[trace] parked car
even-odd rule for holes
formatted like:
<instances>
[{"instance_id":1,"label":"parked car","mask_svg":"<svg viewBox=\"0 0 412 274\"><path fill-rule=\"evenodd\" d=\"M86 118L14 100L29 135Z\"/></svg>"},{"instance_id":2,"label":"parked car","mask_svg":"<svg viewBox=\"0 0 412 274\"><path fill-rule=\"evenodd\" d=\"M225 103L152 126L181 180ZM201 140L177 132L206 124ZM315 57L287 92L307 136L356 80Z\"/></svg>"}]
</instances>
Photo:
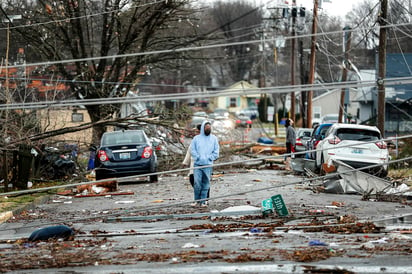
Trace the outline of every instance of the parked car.
<instances>
[{"instance_id":1,"label":"parked car","mask_svg":"<svg viewBox=\"0 0 412 274\"><path fill-rule=\"evenodd\" d=\"M145 174L153 173L157 172L158 163L155 149L147 136L143 130L119 130L121 131L107 132L102 135L101 142L96 154L95 165L95 169L96 179L99 180L109 178L121 177ZM158 179L158 175L150 175L150 182L156 182Z\"/></svg>"},{"instance_id":2,"label":"parked car","mask_svg":"<svg viewBox=\"0 0 412 274\"><path fill-rule=\"evenodd\" d=\"M310 140L312 132L313 132L313 128L300 128L296 130L296 140L295 149L298 153L296 156L300 157L304 157L305 156L303 152L306 151L306 142Z\"/></svg>"},{"instance_id":3,"label":"parked car","mask_svg":"<svg viewBox=\"0 0 412 274\"><path fill-rule=\"evenodd\" d=\"M194 112L192 116L197 117L201 117L208 118L208 114L204 111L197 111L199 112Z\"/></svg>"},{"instance_id":4,"label":"parked car","mask_svg":"<svg viewBox=\"0 0 412 274\"><path fill-rule=\"evenodd\" d=\"M339 114L328 114L322 117L320 122L321 124L334 123L338 123L339 121Z\"/></svg>"},{"instance_id":5,"label":"parked car","mask_svg":"<svg viewBox=\"0 0 412 274\"><path fill-rule=\"evenodd\" d=\"M212 131L216 133L227 133L228 130L230 130L234 129L235 125L233 119L224 117L222 116L217 116L219 117L215 117L211 122L212 127Z\"/></svg>"},{"instance_id":6,"label":"parked car","mask_svg":"<svg viewBox=\"0 0 412 274\"><path fill-rule=\"evenodd\" d=\"M221 117L229 118L230 114L228 110L226 109L221 108L217 108L210 114L209 115L210 118Z\"/></svg>"},{"instance_id":7,"label":"parked car","mask_svg":"<svg viewBox=\"0 0 412 274\"><path fill-rule=\"evenodd\" d=\"M322 164L327 163L331 160L339 160L355 168L361 168L376 165L380 166L364 169L361 171L372 173L382 177L386 176L388 172L389 153L385 142L382 138L381 134L378 128L374 126L359 125L353 124L341 124L337 123L332 125L329 129L327 135L316 147L316 167L322 169Z\"/></svg>"},{"instance_id":8,"label":"parked car","mask_svg":"<svg viewBox=\"0 0 412 274\"><path fill-rule=\"evenodd\" d=\"M236 117L242 116L246 116L253 120L259 117L259 114L257 106L251 106L253 107L249 107L236 112Z\"/></svg>"},{"instance_id":9,"label":"parked car","mask_svg":"<svg viewBox=\"0 0 412 274\"><path fill-rule=\"evenodd\" d=\"M312 134L310 138L306 143L306 148L307 152L306 157L310 159L316 159L316 154L315 150L319 142L325 138L325 134L332 124L320 124L314 127Z\"/></svg>"},{"instance_id":10,"label":"parked car","mask_svg":"<svg viewBox=\"0 0 412 274\"><path fill-rule=\"evenodd\" d=\"M238 116L235 120L235 128L251 128L253 123L250 117L246 116L242 115L244 116Z\"/></svg>"},{"instance_id":11,"label":"parked car","mask_svg":"<svg viewBox=\"0 0 412 274\"><path fill-rule=\"evenodd\" d=\"M189 123L188 128L188 129L192 129L196 127L198 124L202 124L203 121L208 119L208 116L206 112L195 112L192 116Z\"/></svg>"}]
</instances>

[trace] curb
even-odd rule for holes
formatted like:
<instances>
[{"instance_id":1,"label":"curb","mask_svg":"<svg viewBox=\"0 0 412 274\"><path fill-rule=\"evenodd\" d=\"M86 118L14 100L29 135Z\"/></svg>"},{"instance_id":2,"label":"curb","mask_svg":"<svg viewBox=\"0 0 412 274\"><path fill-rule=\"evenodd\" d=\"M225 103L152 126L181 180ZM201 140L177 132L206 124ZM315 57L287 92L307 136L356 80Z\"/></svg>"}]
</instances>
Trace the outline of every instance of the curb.
<instances>
[{"instance_id":1,"label":"curb","mask_svg":"<svg viewBox=\"0 0 412 274\"><path fill-rule=\"evenodd\" d=\"M51 197L49 196L51 195L45 195L47 196L40 197L34 200L33 202L19 206L16 208L10 211L2 212L0 214L0 224L6 222L14 216L17 215L21 214L24 211L31 210L29 209L34 209L37 205L45 203L49 201Z\"/></svg>"}]
</instances>

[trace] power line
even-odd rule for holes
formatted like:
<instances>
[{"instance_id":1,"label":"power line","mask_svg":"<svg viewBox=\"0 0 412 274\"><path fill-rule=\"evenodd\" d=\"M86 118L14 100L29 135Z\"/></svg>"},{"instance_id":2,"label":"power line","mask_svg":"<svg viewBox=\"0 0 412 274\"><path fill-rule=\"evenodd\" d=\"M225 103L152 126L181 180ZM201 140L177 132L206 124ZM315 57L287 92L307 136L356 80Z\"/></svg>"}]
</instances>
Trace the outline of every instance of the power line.
<instances>
[{"instance_id":1,"label":"power line","mask_svg":"<svg viewBox=\"0 0 412 274\"><path fill-rule=\"evenodd\" d=\"M199 46L188 47L173 49L159 50L143 52L138 52L125 54L91 57L83 58L41 62L24 64L14 65L8 66L8 68L20 68L28 66L48 66L58 64L63 64L80 62L84 62L107 59L111 59L132 57L141 56L162 54L183 52L190 51L196 51L204 49L212 49L222 47L227 47L231 46L253 44L257 43L261 43L260 38L259 40L241 41L230 43L215 44L211 45ZM341 30L336 31L332 31L323 33L317 33L316 35L310 34L305 34L299 35L292 37L285 37L286 40L296 38L306 38L314 36L322 36L334 34L341 34L345 31ZM412 25L412 23L401 23L397 24L388 24L379 28L390 28L400 26L408 26ZM267 41L275 42L275 38L269 39L268 37ZM351 30L353 31L360 30L361 28Z\"/></svg>"},{"instance_id":2,"label":"power line","mask_svg":"<svg viewBox=\"0 0 412 274\"><path fill-rule=\"evenodd\" d=\"M35 109L55 107L63 107L108 104L117 104L137 102L148 102L172 100L184 100L200 98L211 98L223 96L227 97L243 95L259 95L263 93L270 94L280 94L294 92L322 91L325 90L348 88L356 88L376 86L377 85L376 81L363 81L359 82L340 82L313 84L298 85L292 86L276 86L252 89L248 89L247 94L243 89L233 90L216 90L201 92L181 93L141 95L134 97L117 97L77 100L77 99L57 101L49 101L22 103L6 104L0 104L0 110L23 109ZM384 80L386 86L392 86L408 84L412 84L412 76L407 77L389 78L382 79Z\"/></svg>"}]
</instances>

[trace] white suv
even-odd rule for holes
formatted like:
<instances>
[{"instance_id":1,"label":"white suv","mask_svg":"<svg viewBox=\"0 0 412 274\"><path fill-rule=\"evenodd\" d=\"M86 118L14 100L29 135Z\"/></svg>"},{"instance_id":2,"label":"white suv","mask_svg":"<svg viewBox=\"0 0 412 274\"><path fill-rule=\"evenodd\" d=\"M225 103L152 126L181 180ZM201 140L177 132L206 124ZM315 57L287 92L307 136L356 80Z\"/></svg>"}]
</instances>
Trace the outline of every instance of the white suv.
<instances>
[{"instance_id":1,"label":"white suv","mask_svg":"<svg viewBox=\"0 0 412 274\"><path fill-rule=\"evenodd\" d=\"M316 167L322 171L323 163L330 163L331 160L339 160L355 168L361 168L376 165L380 165L367 169L362 169L362 171L371 173L383 177L387 176L388 168L389 154L386 143L382 139L381 134L378 128L374 126L370 126L351 124L342 124L338 123L332 125L327 132L325 138L319 142L316 148Z\"/></svg>"}]
</instances>

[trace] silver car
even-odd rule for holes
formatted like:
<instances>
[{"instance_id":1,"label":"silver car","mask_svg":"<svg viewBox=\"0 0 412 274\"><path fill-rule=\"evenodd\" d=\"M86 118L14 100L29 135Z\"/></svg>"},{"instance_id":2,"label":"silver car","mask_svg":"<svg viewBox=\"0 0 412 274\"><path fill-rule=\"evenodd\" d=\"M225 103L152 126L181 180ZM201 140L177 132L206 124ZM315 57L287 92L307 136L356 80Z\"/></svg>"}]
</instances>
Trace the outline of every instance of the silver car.
<instances>
[{"instance_id":1,"label":"silver car","mask_svg":"<svg viewBox=\"0 0 412 274\"><path fill-rule=\"evenodd\" d=\"M313 128L298 128L296 131L296 139L295 148L296 152L298 152L297 156L299 157L303 157L306 155L302 152L306 151L307 146L307 142L311 139L312 131L313 133Z\"/></svg>"}]
</instances>

